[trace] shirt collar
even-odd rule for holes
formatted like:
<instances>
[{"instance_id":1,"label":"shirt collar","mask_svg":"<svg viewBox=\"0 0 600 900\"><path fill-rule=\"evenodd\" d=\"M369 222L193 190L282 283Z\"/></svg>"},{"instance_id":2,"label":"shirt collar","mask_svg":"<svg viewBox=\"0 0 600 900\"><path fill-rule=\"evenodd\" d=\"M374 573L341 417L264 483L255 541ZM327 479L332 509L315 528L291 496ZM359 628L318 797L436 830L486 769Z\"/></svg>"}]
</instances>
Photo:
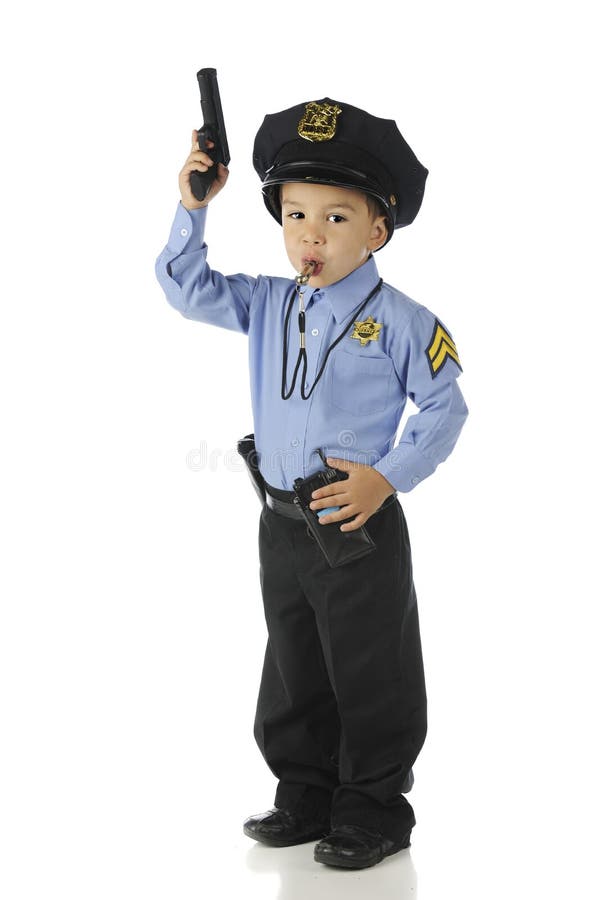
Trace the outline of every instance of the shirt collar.
<instances>
[{"instance_id":1,"label":"shirt collar","mask_svg":"<svg viewBox=\"0 0 600 900\"><path fill-rule=\"evenodd\" d=\"M336 323L340 323L349 316L377 284L379 276L374 257L370 256L367 261L341 280L323 288L311 290L311 297L318 291L321 296L327 300L330 304Z\"/></svg>"}]
</instances>

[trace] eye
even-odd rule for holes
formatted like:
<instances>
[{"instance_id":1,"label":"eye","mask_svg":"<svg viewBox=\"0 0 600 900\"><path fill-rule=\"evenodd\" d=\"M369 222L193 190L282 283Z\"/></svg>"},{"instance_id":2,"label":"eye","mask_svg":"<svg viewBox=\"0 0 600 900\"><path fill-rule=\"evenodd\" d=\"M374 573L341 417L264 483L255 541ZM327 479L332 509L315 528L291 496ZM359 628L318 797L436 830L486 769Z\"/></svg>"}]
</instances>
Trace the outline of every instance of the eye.
<instances>
[{"instance_id":1,"label":"eye","mask_svg":"<svg viewBox=\"0 0 600 900\"><path fill-rule=\"evenodd\" d=\"M298 220L304 218L304 214L301 212L296 211L288 214L288 218L295 219L293 220Z\"/></svg>"},{"instance_id":2,"label":"eye","mask_svg":"<svg viewBox=\"0 0 600 900\"><path fill-rule=\"evenodd\" d=\"M333 221L335 223L346 221L346 219L342 216L338 214L331 214L328 218L329 221Z\"/></svg>"}]
</instances>

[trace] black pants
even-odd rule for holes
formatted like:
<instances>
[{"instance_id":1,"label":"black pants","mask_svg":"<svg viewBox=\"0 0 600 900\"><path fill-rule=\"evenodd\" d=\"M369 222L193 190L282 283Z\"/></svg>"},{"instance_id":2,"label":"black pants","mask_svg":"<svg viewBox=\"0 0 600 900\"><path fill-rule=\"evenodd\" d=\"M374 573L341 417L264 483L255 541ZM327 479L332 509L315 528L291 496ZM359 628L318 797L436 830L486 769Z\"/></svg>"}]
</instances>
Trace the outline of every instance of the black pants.
<instances>
[{"instance_id":1,"label":"black pants","mask_svg":"<svg viewBox=\"0 0 600 900\"><path fill-rule=\"evenodd\" d=\"M416 597L413 584L409 538L402 508L397 500L371 517L366 526L378 548L365 557L338 568L330 568L302 521L285 518L263 505L259 529L260 578L269 636L256 712L255 737L266 762L279 781L274 805L331 820L331 825L356 824L379 830L392 839L400 839L415 822L413 809L403 795L412 787L412 766L426 738L426 698Z\"/></svg>"}]
</instances>

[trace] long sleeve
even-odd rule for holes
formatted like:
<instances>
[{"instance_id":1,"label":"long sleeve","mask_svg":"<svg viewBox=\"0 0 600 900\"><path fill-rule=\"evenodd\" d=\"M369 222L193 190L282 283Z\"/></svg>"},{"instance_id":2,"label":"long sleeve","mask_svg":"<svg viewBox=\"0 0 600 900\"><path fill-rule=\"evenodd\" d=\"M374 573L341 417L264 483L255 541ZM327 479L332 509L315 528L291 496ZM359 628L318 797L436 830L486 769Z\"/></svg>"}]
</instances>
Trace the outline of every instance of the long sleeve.
<instances>
[{"instance_id":1,"label":"long sleeve","mask_svg":"<svg viewBox=\"0 0 600 900\"><path fill-rule=\"evenodd\" d=\"M408 398L415 403L419 411L408 418L397 445L373 465L398 491L407 492L435 471L437 465L446 459L454 447L468 414L468 410L456 380L462 371L455 345L450 334L441 322L424 307L418 305L404 331L395 338L391 350L396 371Z\"/></svg>"},{"instance_id":2,"label":"long sleeve","mask_svg":"<svg viewBox=\"0 0 600 900\"><path fill-rule=\"evenodd\" d=\"M156 275L169 303L185 317L248 334L250 309L257 279L241 274L226 276L212 270L206 261L207 247L204 238L207 207L196 210L188 210L179 202L167 244L156 260L155 269Z\"/></svg>"}]
</instances>

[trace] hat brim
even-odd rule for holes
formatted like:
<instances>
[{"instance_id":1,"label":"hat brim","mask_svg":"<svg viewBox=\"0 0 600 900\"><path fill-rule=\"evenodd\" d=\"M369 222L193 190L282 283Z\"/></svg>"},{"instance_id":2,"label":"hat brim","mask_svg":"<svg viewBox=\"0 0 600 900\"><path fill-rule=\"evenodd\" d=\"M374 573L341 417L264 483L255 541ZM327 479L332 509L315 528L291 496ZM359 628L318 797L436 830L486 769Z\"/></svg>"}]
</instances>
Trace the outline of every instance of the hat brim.
<instances>
[{"instance_id":1,"label":"hat brim","mask_svg":"<svg viewBox=\"0 0 600 900\"><path fill-rule=\"evenodd\" d=\"M308 161L289 163L275 167L267 173L263 183L263 187L293 182L309 182L323 184L329 184L364 191L380 201L389 214L393 215L389 200L378 184L361 171L330 162L321 162Z\"/></svg>"}]
</instances>

